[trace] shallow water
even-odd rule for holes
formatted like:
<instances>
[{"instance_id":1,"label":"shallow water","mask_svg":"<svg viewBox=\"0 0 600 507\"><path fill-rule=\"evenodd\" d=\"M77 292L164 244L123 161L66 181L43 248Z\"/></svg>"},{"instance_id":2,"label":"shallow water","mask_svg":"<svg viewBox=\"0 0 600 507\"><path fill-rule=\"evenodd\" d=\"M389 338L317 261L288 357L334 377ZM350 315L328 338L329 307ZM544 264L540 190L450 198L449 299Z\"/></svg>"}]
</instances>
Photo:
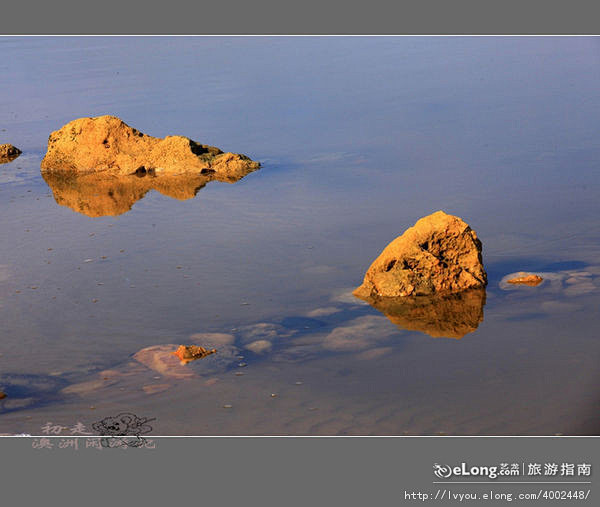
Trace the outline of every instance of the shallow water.
<instances>
[{"instance_id":1,"label":"shallow water","mask_svg":"<svg viewBox=\"0 0 600 507\"><path fill-rule=\"evenodd\" d=\"M0 402L0 433L38 433L47 421L67 426L125 412L156 418L153 433L199 435L312 434L598 434L600 330L600 182L598 128L600 124L600 43L595 38L326 38L322 37L76 38L1 38L0 143L10 142L24 151L18 159L0 166L0 387L8 396ZM235 183L210 182L195 195L181 185L181 195L143 187L141 198L109 206L87 186L50 187L39 173L49 133L76 117L114 114L148 135L178 134L262 161L262 168ZM419 218L439 209L463 217L479 234L489 280L481 324L458 340L399 328L382 313L350 295L382 248ZM194 342L223 341L230 354L217 363L210 357L187 365L194 378L178 378L151 369L132 359L139 350L156 345ZM502 277L521 270L543 273L546 281L538 287L507 287Z\"/></svg>"}]
</instances>

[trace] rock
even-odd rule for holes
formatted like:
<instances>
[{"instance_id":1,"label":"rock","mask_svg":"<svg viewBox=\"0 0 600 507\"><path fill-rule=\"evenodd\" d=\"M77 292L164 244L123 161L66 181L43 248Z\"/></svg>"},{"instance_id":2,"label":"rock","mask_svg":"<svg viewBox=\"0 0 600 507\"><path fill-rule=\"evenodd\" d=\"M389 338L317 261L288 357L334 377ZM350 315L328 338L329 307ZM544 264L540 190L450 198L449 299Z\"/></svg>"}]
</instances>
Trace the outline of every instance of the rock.
<instances>
[{"instance_id":1,"label":"rock","mask_svg":"<svg viewBox=\"0 0 600 507\"><path fill-rule=\"evenodd\" d=\"M4 392L0 391L0 399L3 399L7 397L7 396Z\"/></svg>"},{"instance_id":2,"label":"rock","mask_svg":"<svg viewBox=\"0 0 600 507\"><path fill-rule=\"evenodd\" d=\"M483 309L486 299L486 293L484 288L474 288L454 294L390 298L370 297L365 300L382 313L393 323L400 328L412 331L419 331L435 338L442 337L460 339L465 335L476 330L484 318Z\"/></svg>"},{"instance_id":3,"label":"rock","mask_svg":"<svg viewBox=\"0 0 600 507\"><path fill-rule=\"evenodd\" d=\"M172 354L178 357L183 364L200 359L217 352L217 350L213 349L209 350L203 347L194 345L187 346L185 345L180 345Z\"/></svg>"},{"instance_id":4,"label":"rock","mask_svg":"<svg viewBox=\"0 0 600 507\"><path fill-rule=\"evenodd\" d=\"M516 277L506 280L506 283L532 286L536 286L543 282L543 278L542 277L532 273L519 272Z\"/></svg>"},{"instance_id":5,"label":"rock","mask_svg":"<svg viewBox=\"0 0 600 507\"><path fill-rule=\"evenodd\" d=\"M133 357L135 360L154 371L166 377L183 379L223 372L232 367L235 363L235 356L237 353L237 348L230 346L222 346L217 354L209 354L201 361L195 361L188 364L182 361L174 354L174 350L177 350L179 346L174 344L166 344L147 347L137 352Z\"/></svg>"},{"instance_id":6,"label":"rock","mask_svg":"<svg viewBox=\"0 0 600 507\"><path fill-rule=\"evenodd\" d=\"M0 144L0 164L10 162L18 157L22 153L19 149L14 146L10 144Z\"/></svg>"},{"instance_id":7,"label":"rock","mask_svg":"<svg viewBox=\"0 0 600 507\"><path fill-rule=\"evenodd\" d=\"M151 369L167 377L178 378L191 378L195 376L194 372L187 369L173 354L174 349L177 345L168 344L166 345L159 345L147 347L139 351L134 355L134 359Z\"/></svg>"},{"instance_id":8,"label":"rock","mask_svg":"<svg viewBox=\"0 0 600 507\"><path fill-rule=\"evenodd\" d=\"M87 173L100 171L119 175L142 174L217 174L221 178L235 180L239 179L249 172L258 169L260 164L243 155L231 153L224 153L218 148L200 144L188 138L180 136L168 136L162 139L146 135L126 124L117 117L107 115L93 118L81 118L70 122L49 136L47 152L41 164L42 171L55 171Z\"/></svg>"},{"instance_id":9,"label":"rock","mask_svg":"<svg viewBox=\"0 0 600 507\"><path fill-rule=\"evenodd\" d=\"M415 225L407 230L387 246L366 272L363 283L353 294L362 299L373 297L396 297L451 294L472 288L485 287L487 283L487 276L482 263L482 245L475 232L461 218L439 211L417 221Z\"/></svg>"}]
</instances>

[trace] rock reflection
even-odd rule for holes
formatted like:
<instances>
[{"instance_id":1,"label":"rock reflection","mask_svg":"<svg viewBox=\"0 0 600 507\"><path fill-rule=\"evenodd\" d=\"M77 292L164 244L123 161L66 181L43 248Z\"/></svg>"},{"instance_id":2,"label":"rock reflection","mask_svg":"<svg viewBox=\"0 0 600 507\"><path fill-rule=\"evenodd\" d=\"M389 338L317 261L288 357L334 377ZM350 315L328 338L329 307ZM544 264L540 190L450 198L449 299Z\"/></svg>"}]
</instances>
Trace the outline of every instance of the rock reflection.
<instances>
[{"instance_id":1,"label":"rock reflection","mask_svg":"<svg viewBox=\"0 0 600 507\"><path fill-rule=\"evenodd\" d=\"M433 337L442 337L460 339L465 335L476 330L483 319L483 309L486 299L485 289L478 288L444 296L425 296L389 298L364 298L368 303L381 312L393 323L403 329L421 332Z\"/></svg>"},{"instance_id":2,"label":"rock reflection","mask_svg":"<svg viewBox=\"0 0 600 507\"><path fill-rule=\"evenodd\" d=\"M166 196L179 200L185 200L193 198L208 183L213 180L231 183L238 181L254 170L249 169L235 176L221 176L215 173L201 174L158 175L147 172L139 172L133 175L112 175L105 173L89 173L85 174L50 172L42 171L42 176L52 190L55 201L60 205L68 207L77 212L92 217L121 215L129 211L135 203L144 197L150 190L154 190Z\"/></svg>"}]
</instances>

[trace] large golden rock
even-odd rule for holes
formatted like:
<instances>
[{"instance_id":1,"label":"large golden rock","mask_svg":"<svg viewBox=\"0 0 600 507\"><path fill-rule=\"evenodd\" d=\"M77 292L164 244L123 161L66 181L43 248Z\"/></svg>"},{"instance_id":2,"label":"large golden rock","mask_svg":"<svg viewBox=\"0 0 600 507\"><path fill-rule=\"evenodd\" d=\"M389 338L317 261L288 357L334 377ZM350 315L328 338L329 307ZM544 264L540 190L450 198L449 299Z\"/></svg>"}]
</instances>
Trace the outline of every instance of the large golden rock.
<instances>
[{"instance_id":1,"label":"large golden rock","mask_svg":"<svg viewBox=\"0 0 600 507\"><path fill-rule=\"evenodd\" d=\"M484 287L487 283L487 276L482 263L482 245L475 232L461 218L438 211L417 221L415 225L407 230L387 246L366 272L363 283L353 294L363 299L371 297L397 297L450 294L473 288Z\"/></svg>"},{"instance_id":2,"label":"large golden rock","mask_svg":"<svg viewBox=\"0 0 600 507\"><path fill-rule=\"evenodd\" d=\"M217 148L200 144L188 138L180 136L168 136L162 139L146 135L126 124L117 117L107 115L93 118L81 118L70 122L49 136L47 152L41 164L42 171L103 172L120 175L137 174L157 174L161 173L174 174L190 173L207 174L215 173L222 177L240 178L251 170L259 169L260 164L243 155L223 152Z\"/></svg>"}]
</instances>

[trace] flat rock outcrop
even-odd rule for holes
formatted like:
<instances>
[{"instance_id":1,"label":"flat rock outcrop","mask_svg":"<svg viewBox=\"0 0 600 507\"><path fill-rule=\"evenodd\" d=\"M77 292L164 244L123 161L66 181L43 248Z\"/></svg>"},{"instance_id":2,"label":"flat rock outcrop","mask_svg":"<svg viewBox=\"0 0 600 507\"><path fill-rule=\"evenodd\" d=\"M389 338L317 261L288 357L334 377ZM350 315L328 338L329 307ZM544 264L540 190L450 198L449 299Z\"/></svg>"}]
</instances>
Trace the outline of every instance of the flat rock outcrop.
<instances>
[{"instance_id":1,"label":"flat rock outcrop","mask_svg":"<svg viewBox=\"0 0 600 507\"><path fill-rule=\"evenodd\" d=\"M0 144L0 164L10 162L18 157L22 153L21 150L10 144Z\"/></svg>"},{"instance_id":2,"label":"flat rock outcrop","mask_svg":"<svg viewBox=\"0 0 600 507\"><path fill-rule=\"evenodd\" d=\"M487 276L482 263L482 245L475 232L461 218L438 211L417 221L415 225L407 230L387 246L367 270L362 285L354 291L354 295L362 299L373 297L396 297L442 295L460 292L468 289L485 287L487 283Z\"/></svg>"},{"instance_id":3,"label":"flat rock outcrop","mask_svg":"<svg viewBox=\"0 0 600 507\"><path fill-rule=\"evenodd\" d=\"M141 174L149 173L154 174L217 174L222 178L238 179L249 172L258 169L260 164L241 154L225 153L216 147L200 144L188 138L180 136L168 136L162 139L149 136L131 127L115 116L106 115L92 118L81 118L70 122L49 135L47 152L41 164L42 171L61 171L85 173L92 172L107 172L118 175Z\"/></svg>"}]
</instances>

